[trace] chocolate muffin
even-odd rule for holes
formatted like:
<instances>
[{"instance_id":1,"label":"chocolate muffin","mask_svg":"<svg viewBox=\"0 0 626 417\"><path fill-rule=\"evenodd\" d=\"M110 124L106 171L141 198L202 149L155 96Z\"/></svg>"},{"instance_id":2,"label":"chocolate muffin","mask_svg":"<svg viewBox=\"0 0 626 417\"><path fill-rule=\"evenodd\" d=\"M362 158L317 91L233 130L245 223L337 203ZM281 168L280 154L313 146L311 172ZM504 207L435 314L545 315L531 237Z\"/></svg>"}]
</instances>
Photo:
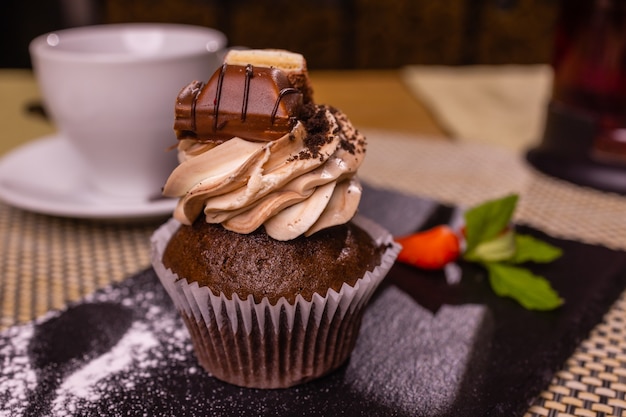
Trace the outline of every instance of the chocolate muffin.
<instances>
[{"instance_id":1,"label":"chocolate muffin","mask_svg":"<svg viewBox=\"0 0 626 417\"><path fill-rule=\"evenodd\" d=\"M282 296L290 303L294 303L297 295L301 295L306 301L311 301L313 294L326 295L328 289L339 291L344 283L352 286L359 278L379 264L381 255L385 248L376 245L368 234L352 222L320 231L308 238L302 237L289 241L279 241L271 238L261 228L250 234L245 235L229 231L218 224L210 224L199 218L191 226L181 227L170 240L163 256L164 265L183 277L190 277L201 286L208 286L215 296L224 293L229 300L234 293L244 300L251 294L257 304L265 297L274 305Z\"/></svg>"},{"instance_id":2,"label":"chocolate muffin","mask_svg":"<svg viewBox=\"0 0 626 417\"><path fill-rule=\"evenodd\" d=\"M365 305L392 265L400 249L389 233L371 221L355 215L362 191L356 173L365 155L366 140L339 109L314 103L303 56L285 51L250 50L229 52L222 67L205 83L194 81L182 89L176 101L174 129L178 139L179 166L170 175L162 193L180 200L171 220L160 227L152 237L152 265L187 325L198 361L208 373L221 380L244 387L285 388L325 375L344 363L355 346Z\"/></svg>"},{"instance_id":3,"label":"chocolate muffin","mask_svg":"<svg viewBox=\"0 0 626 417\"><path fill-rule=\"evenodd\" d=\"M225 230L222 226L198 222L191 226L182 225L173 218L161 226L152 237L152 264L159 278L179 311L188 330L200 365L216 378L238 386L258 388L286 388L318 378L335 370L345 362L355 346L364 310L369 299L393 264L399 249L388 233L370 220L357 216L351 224L318 232L310 238L301 239L300 248L305 249L297 256L282 257L294 243L274 240L261 230L255 232L251 242L246 242L245 235L237 236L234 244L226 240L239 234ZM209 268L217 272L208 279L203 257L214 259L247 258L246 262L231 262L229 274L219 274L219 263ZM264 247L262 252L276 246L282 247L273 257L271 268L263 267L262 263L268 263L266 253L259 257L250 248ZM299 265L301 277L308 277L310 282L290 278L290 268L281 268L284 258ZM324 246L325 236L335 241L320 251L328 258L321 263L314 249ZM204 234L196 240L200 230L211 230L213 237L206 239ZM218 247L204 247L202 241L216 242ZM288 282L287 286L271 274L272 270ZM331 262L330 258L336 259L338 249L344 262ZM245 252L232 251L232 246L247 248ZM164 265L170 260L173 269L182 268L177 273ZM334 276L330 280L323 271L333 271ZM364 273L357 277L352 267ZM340 248L347 239L349 249ZM275 283L265 286L266 278Z\"/></svg>"}]
</instances>

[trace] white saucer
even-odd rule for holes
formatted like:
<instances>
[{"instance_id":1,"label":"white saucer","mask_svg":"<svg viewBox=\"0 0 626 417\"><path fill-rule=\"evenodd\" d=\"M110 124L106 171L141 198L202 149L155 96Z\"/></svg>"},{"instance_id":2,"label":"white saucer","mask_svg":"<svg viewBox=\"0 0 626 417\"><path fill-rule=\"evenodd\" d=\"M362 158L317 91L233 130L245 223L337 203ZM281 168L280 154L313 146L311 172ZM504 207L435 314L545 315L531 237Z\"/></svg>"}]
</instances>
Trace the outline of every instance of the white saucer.
<instances>
[{"instance_id":1,"label":"white saucer","mask_svg":"<svg viewBox=\"0 0 626 417\"><path fill-rule=\"evenodd\" d=\"M176 200L162 198L151 201L125 201L113 200L108 196L100 194L86 183L84 177L81 173L85 169L77 155L64 138L59 135L53 135L40 138L10 152L0 159L0 199L13 206L44 214L66 217L107 220L125 220L153 218L171 214L176 204Z\"/></svg>"}]
</instances>

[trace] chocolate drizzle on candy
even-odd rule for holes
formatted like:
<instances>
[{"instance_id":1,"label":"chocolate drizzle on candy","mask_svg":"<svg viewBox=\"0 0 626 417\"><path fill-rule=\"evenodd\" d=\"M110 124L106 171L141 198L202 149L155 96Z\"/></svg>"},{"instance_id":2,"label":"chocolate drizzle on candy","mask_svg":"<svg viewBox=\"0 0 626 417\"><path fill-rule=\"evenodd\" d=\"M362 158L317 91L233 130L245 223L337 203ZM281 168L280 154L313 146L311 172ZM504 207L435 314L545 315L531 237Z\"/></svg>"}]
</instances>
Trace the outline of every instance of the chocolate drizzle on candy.
<instances>
[{"instance_id":1,"label":"chocolate drizzle on candy","mask_svg":"<svg viewBox=\"0 0 626 417\"><path fill-rule=\"evenodd\" d=\"M178 139L192 139L200 141L221 141L236 137L256 141L273 141L287 134L292 130L303 104L303 93L293 86L285 72L277 68L248 65L232 65L225 63L217 70L206 84L198 81L194 81L182 89L177 98L175 109L175 122L174 126Z\"/></svg>"}]
</instances>

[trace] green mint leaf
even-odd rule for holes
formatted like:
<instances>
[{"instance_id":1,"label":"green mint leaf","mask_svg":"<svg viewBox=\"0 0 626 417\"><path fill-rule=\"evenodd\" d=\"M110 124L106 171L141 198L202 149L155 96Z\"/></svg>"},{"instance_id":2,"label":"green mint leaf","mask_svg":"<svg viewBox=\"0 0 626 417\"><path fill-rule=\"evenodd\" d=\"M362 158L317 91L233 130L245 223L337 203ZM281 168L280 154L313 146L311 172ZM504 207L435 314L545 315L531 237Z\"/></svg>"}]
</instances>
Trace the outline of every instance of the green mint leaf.
<instances>
[{"instance_id":1,"label":"green mint leaf","mask_svg":"<svg viewBox=\"0 0 626 417\"><path fill-rule=\"evenodd\" d=\"M518 200L518 196L514 194L498 199L488 201L465 212L466 234L466 251L470 252L481 243L493 239L505 229L509 225Z\"/></svg>"},{"instance_id":2,"label":"green mint leaf","mask_svg":"<svg viewBox=\"0 0 626 417\"><path fill-rule=\"evenodd\" d=\"M493 290L497 295L502 297L507 296L513 298L525 308L531 310L539 310L544 311L556 309L563 304L563 301L545 278L534 274L526 269L501 263L488 263L484 265L488 269L490 283Z\"/></svg>"},{"instance_id":3,"label":"green mint leaf","mask_svg":"<svg viewBox=\"0 0 626 417\"><path fill-rule=\"evenodd\" d=\"M524 235L516 234L515 239L516 250L514 256L508 260L508 262L517 264L527 262L546 263L551 262L558 258L562 255L562 250L548 243L535 238L529 235Z\"/></svg>"},{"instance_id":4,"label":"green mint leaf","mask_svg":"<svg viewBox=\"0 0 626 417\"><path fill-rule=\"evenodd\" d=\"M562 250L528 235L518 235L511 226L512 218L519 197L514 194L499 199L488 201L467 211L465 215L465 233L466 245L463 257L467 261L480 263L486 267L492 289L499 296L512 298L528 310L552 310L562 305L563 301L545 278L534 274L528 270L514 265L526 262L550 262L561 256Z\"/></svg>"},{"instance_id":5,"label":"green mint leaf","mask_svg":"<svg viewBox=\"0 0 626 417\"><path fill-rule=\"evenodd\" d=\"M510 228L496 237L488 241L482 242L475 246L473 250L467 252L463 255L464 259L473 262L494 262L507 260L513 257L516 252L516 235L514 229Z\"/></svg>"}]
</instances>

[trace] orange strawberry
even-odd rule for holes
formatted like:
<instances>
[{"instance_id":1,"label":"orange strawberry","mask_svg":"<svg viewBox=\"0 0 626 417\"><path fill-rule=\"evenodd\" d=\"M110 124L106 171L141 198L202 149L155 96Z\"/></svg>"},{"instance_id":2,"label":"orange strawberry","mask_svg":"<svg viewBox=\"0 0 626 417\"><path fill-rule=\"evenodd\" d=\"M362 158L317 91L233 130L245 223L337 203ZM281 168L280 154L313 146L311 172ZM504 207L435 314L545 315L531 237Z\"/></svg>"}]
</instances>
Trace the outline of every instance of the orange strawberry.
<instances>
[{"instance_id":1,"label":"orange strawberry","mask_svg":"<svg viewBox=\"0 0 626 417\"><path fill-rule=\"evenodd\" d=\"M449 226L441 225L428 230L394 239L403 247L398 256L398 261L424 269L434 270L443 268L446 264L457 259L460 253L460 246L459 237Z\"/></svg>"}]
</instances>

